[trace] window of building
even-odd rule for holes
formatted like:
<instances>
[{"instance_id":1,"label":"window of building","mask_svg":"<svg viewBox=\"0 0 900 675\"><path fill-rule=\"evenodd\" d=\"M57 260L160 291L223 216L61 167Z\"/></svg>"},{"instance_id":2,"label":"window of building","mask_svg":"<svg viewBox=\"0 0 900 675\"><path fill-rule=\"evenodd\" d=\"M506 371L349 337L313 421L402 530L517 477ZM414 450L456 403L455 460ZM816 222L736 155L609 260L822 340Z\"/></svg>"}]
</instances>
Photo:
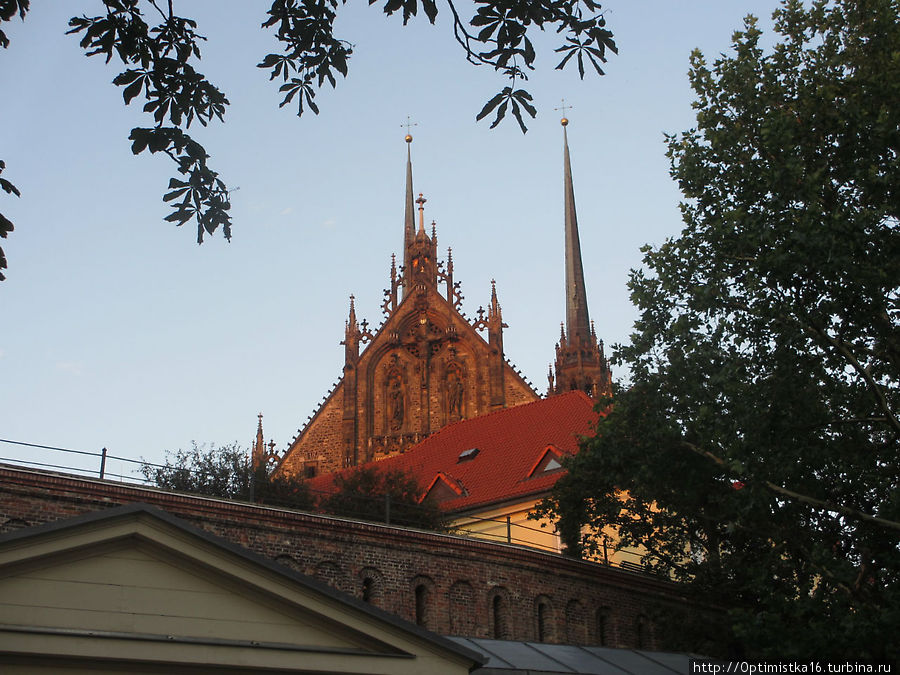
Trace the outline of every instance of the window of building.
<instances>
[{"instance_id":1,"label":"window of building","mask_svg":"<svg viewBox=\"0 0 900 675\"><path fill-rule=\"evenodd\" d=\"M420 626L427 627L427 615L428 593L428 587L424 584L420 584L415 587L415 623Z\"/></svg>"},{"instance_id":2,"label":"window of building","mask_svg":"<svg viewBox=\"0 0 900 675\"><path fill-rule=\"evenodd\" d=\"M639 616L636 620L635 624L636 642L637 649L644 649L649 647L649 640L647 620L645 616Z\"/></svg>"},{"instance_id":3,"label":"window of building","mask_svg":"<svg viewBox=\"0 0 900 675\"><path fill-rule=\"evenodd\" d=\"M505 598L499 593L493 596L492 605L493 633L494 639L503 640L509 638L508 621L509 621L507 604Z\"/></svg>"},{"instance_id":4,"label":"window of building","mask_svg":"<svg viewBox=\"0 0 900 675\"><path fill-rule=\"evenodd\" d=\"M601 646L610 646L610 641L611 624L610 617L610 608L603 607L597 610L596 621L596 642Z\"/></svg>"},{"instance_id":5,"label":"window of building","mask_svg":"<svg viewBox=\"0 0 900 675\"><path fill-rule=\"evenodd\" d=\"M539 642L546 642L550 636L549 635L549 606L544 602L542 601L538 603L537 610L537 638Z\"/></svg>"}]
</instances>

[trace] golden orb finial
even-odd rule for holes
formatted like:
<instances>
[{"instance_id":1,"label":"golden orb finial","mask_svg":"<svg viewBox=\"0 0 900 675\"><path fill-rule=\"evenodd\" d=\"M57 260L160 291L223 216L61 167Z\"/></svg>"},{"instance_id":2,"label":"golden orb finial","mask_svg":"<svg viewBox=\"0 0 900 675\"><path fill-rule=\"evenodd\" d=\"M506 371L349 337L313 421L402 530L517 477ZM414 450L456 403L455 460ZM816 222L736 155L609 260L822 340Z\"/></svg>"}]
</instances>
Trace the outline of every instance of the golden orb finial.
<instances>
[{"instance_id":1,"label":"golden orb finial","mask_svg":"<svg viewBox=\"0 0 900 675\"><path fill-rule=\"evenodd\" d=\"M569 120L568 120L566 116L567 110L573 107L566 104L565 99L562 99L560 107L555 108L555 110L560 110L563 112L563 116L560 122L563 127L567 126Z\"/></svg>"},{"instance_id":2,"label":"golden orb finial","mask_svg":"<svg viewBox=\"0 0 900 675\"><path fill-rule=\"evenodd\" d=\"M413 138L410 132L412 126L417 126L417 123L412 123L409 116L407 114L407 119L406 123L401 126L406 126L407 133L405 137L405 141L409 144L412 142Z\"/></svg>"}]
</instances>

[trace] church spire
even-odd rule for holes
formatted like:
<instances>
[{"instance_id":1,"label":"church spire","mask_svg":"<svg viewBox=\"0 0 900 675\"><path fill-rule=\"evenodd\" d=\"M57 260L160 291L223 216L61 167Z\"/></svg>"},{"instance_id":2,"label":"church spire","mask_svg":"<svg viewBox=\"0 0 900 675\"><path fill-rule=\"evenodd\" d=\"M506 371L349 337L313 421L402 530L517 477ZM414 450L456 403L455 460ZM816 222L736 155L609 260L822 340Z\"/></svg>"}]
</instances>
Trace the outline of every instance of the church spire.
<instances>
[{"instance_id":1,"label":"church spire","mask_svg":"<svg viewBox=\"0 0 900 675\"><path fill-rule=\"evenodd\" d=\"M564 138L564 196L566 308L566 323L560 326L560 338L556 348L555 377L550 373L548 395L557 394L576 389L581 390L593 397L611 394L611 376L608 362L596 337L593 324L589 319L577 221L569 151L566 127L569 122L564 116L561 121Z\"/></svg>"},{"instance_id":2,"label":"church spire","mask_svg":"<svg viewBox=\"0 0 900 675\"><path fill-rule=\"evenodd\" d=\"M404 238L403 248L404 264L408 269L410 262L409 257L410 247L415 238L415 212L413 186L411 158L411 143L413 139L412 135L408 133L405 137L407 146L406 188L405 195ZM403 287L405 291L407 285L406 280L406 276L404 275Z\"/></svg>"},{"instance_id":3,"label":"church spire","mask_svg":"<svg viewBox=\"0 0 900 675\"><path fill-rule=\"evenodd\" d=\"M564 133L564 162L565 258L566 306L566 325L568 342L576 344L590 339L590 327L578 229L570 159L566 128L569 119L563 117L561 121Z\"/></svg>"}]
</instances>

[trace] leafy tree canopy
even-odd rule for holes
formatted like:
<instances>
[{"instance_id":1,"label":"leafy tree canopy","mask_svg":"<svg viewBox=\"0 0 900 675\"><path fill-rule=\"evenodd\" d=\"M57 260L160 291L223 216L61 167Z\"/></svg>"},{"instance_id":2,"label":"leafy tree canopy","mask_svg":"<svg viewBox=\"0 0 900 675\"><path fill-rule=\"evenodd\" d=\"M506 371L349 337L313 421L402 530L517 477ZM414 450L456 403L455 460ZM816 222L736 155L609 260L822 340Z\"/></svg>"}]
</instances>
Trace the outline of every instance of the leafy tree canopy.
<instances>
[{"instance_id":1,"label":"leafy tree canopy","mask_svg":"<svg viewBox=\"0 0 900 675\"><path fill-rule=\"evenodd\" d=\"M326 496L314 495L301 475L268 474L264 468L253 469L246 451L236 443L222 446L192 444L191 449L167 452L164 466L145 462L139 469L146 480L163 489L321 512L353 518L435 530L446 529L443 514L437 506L421 499L423 491L414 476L399 470L381 471L372 467L360 467L335 476L335 492Z\"/></svg>"},{"instance_id":2,"label":"leafy tree canopy","mask_svg":"<svg viewBox=\"0 0 900 675\"><path fill-rule=\"evenodd\" d=\"M569 466L543 511L561 518L560 529L573 554L595 551L602 527L617 528L622 543L646 546L648 569L687 583L700 597L728 610L722 638L730 655L900 660L896 629L900 622L900 296L900 3L896 0L786 0L774 17L778 43L766 51L752 16L733 37L733 51L709 65L700 52L691 56L690 80L696 95L696 128L667 139L671 170L684 195L682 234L657 248L645 247L644 269L632 272L629 285L639 315L630 344L616 347L616 360L630 368L632 384L614 395L613 409ZM694 642L689 648L711 651L711 645Z\"/></svg>"},{"instance_id":3,"label":"leafy tree canopy","mask_svg":"<svg viewBox=\"0 0 900 675\"><path fill-rule=\"evenodd\" d=\"M134 155L147 151L168 156L175 164L177 175L171 179L163 199L174 207L166 219L180 226L190 221L196 222L198 243L221 228L226 240L231 238L230 196L225 183L209 163L210 156L203 146L185 132L195 122L205 126L215 120L222 121L229 102L225 95L196 69L201 57L200 45L205 39L194 20L176 15L174 0L103 0L105 14L71 18L69 33L77 36L86 55L119 61L126 67L112 82L121 88L126 105L137 100L150 117L149 126L133 128L130 135ZM559 69L575 63L581 78L590 67L600 75L608 51L617 52L612 33L607 29L600 5L593 0L476 0L473 17L462 19L454 0L444 0L451 15L453 36L470 64L490 66L510 81L477 114L478 121L494 113L493 129L510 111L524 133L523 111L533 118L536 114L531 95L519 85L535 67L537 55L533 41L536 32L551 29L561 36ZM298 116L309 110L318 115L317 92L326 83L335 88L338 74L346 78L353 45L334 34L334 23L345 0L274 0L261 26L272 31L281 45L281 51L265 55L257 67L266 70L284 95L281 105L296 104ZM437 0L384 0L383 11L388 16L400 13L404 26L421 11L433 25L439 11ZM0 22L26 17L30 4L29 0L0 0ZM0 214L0 238L12 231L12 223ZM12 183L0 178L0 188L9 193L19 195ZM0 46L6 48L10 41L0 29ZM0 271L7 266L0 248Z\"/></svg>"},{"instance_id":4,"label":"leafy tree canopy","mask_svg":"<svg viewBox=\"0 0 900 675\"><path fill-rule=\"evenodd\" d=\"M335 492L320 501L319 508L329 513L362 519L434 530L441 530L445 528L444 518L439 508L428 500L421 501L423 490L414 476L399 470L385 471L373 466L362 466L337 474L334 481Z\"/></svg>"},{"instance_id":5,"label":"leafy tree canopy","mask_svg":"<svg viewBox=\"0 0 900 675\"><path fill-rule=\"evenodd\" d=\"M144 462L140 469L146 480L161 488L178 491L301 509L311 509L314 502L305 481L298 477L268 476L264 470L254 471L249 460L247 452L236 443L215 447L193 443L191 449L166 453L166 462L162 466Z\"/></svg>"}]
</instances>

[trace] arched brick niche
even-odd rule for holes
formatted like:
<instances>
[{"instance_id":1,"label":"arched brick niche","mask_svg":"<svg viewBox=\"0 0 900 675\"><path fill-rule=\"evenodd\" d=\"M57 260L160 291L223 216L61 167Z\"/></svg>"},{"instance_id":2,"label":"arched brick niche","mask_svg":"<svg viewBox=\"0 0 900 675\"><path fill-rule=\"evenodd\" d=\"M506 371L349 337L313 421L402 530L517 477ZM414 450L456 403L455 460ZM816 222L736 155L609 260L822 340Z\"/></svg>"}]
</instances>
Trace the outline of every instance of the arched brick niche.
<instances>
[{"instance_id":1,"label":"arched brick niche","mask_svg":"<svg viewBox=\"0 0 900 675\"><path fill-rule=\"evenodd\" d=\"M597 607L595 614L593 643L600 646L609 646L618 643L616 632L616 625L615 614L612 608L605 606Z\"/></svg>"},{"instance_id":2,"label":"arched brick niche","mask_svg":"<svg viewBox=\"0 0 900 675\"><path fill-rule=\"evenodd\" d=\"M426 575L416 575L410 585L411 592L409 596L412 600L412 605L409 609L415 623L420 626L430 629L436 625L437 605L438 601L436 587L432 578Z\"/></svg>"},{"instance_id":3,"label":"arched brick niche","mask_svg":"<svg viewBox=\"0 0 900 675\"><path fill-rule=\"evenodd\" d=\"M385 591L385 586L384 575L377 567L368 566L361 569L358 575L357 584L357 596L366 602L382 608L384 603Z\"/></svg>"},{"instance_id":4,"label":"arched brick niche","mask_svg":"<svg viewBox=\"0 0 900 675\"><path fill-rule=\"evenodd\" d=\"M490 614L489 628L491 638L502 640L510 640L513 633L512 608L511 594L507 588L500 586L495 586L488 592L488 606Z\"/></svg>"},{"instance_id":5,"label":"arched brick niche","mask_svg":"<svg viewBox=\"0 0 900 675\"><path fill-rule=\"evenodd\" d=\"M533 615L534 625L534 639L539 642L548 642L553 643L558 641L557 636L558 630L556 612L551 598L547 595L541 594L536 597L534 601Z\"/></svg>"}]
</instances>

